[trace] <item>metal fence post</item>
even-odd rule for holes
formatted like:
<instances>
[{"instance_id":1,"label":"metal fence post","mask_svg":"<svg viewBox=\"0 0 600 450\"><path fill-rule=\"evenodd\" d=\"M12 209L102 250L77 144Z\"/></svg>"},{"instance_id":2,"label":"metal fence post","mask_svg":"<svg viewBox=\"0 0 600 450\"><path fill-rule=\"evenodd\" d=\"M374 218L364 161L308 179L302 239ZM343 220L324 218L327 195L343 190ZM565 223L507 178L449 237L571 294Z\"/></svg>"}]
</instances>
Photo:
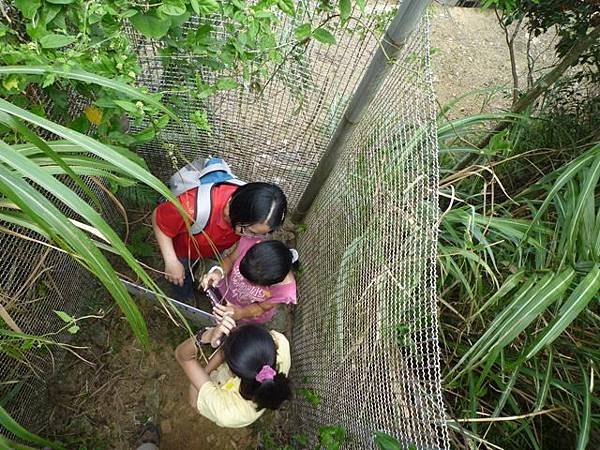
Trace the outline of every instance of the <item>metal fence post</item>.
<instances>
[{"instance_id":1,"label":"metal fence post","mask_svg":"<svg viewBox=\"0 0 600 450\"><path fill-rule=\"evenodd\" d=\"M329 176L339 157L340 149L352 131L359 122L378 92L396 60L431 0L403 0L396 15L385 34L379 47L352 98L331 139L296 208L292 214L291 219L294 223L300 223L305 217L319 192Z\"/></svg>"}]
</instances>

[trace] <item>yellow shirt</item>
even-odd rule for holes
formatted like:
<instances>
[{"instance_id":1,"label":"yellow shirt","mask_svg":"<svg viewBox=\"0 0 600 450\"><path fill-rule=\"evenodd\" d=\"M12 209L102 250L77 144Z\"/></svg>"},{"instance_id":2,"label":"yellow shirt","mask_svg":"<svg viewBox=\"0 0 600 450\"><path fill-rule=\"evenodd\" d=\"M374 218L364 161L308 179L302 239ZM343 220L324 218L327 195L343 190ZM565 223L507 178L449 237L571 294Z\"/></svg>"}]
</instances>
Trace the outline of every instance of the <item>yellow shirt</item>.
<instances>
[{"instance_id":1,"label":"yellow shirt","mask_svg":"<svg viewBox=\"0 0 600 450\"><path fill-rule=\"evenodd\" d=\"M219 426L229 428L239 428L247 426L254 422L264 413L265 409L258 410L255 403L242 397L239 391L241 379L230 372L228 365L222 364L210 374L211 381L203 384L200 389L197 400L197 406L198 412ZM277 354L276 359L278 372L288 374L291 364L291 359L289 342L284 335L275 331L270 331L277 346Z\"/></svg>"}]
</instances>

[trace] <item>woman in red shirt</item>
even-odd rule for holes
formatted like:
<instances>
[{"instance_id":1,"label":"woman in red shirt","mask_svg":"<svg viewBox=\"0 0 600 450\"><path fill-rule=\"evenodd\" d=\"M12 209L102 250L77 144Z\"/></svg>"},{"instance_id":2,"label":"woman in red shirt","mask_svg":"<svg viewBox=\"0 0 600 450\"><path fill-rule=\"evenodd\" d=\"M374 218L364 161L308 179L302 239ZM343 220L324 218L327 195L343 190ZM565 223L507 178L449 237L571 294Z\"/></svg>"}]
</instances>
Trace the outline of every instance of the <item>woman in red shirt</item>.
<instances>
[{"instance_id":1,"label":"woman in red shirt","mask_svg":"<svg viewBox=\"0 0 600 450\"><path fill-rule=\"evenodd\" d=\"M152 221L154 231L165 265L165 278L174 285L174 298L185 301L193 298L193 281L191 268L198 259L214 257L238 242L241 235L250 236L264 235L280 227L284 221L287 210L287 200L282 190L276 184L257 182L238 186L223 182L213 186L211 190L211 213L207 224L203 231L195 235L189 234L184 218L172 202L161 203L153 212ZM195 218L196 198L198 189L194 188L183 193L178 198L187 214L190 223Z\"/></svg>"}]
</instances>

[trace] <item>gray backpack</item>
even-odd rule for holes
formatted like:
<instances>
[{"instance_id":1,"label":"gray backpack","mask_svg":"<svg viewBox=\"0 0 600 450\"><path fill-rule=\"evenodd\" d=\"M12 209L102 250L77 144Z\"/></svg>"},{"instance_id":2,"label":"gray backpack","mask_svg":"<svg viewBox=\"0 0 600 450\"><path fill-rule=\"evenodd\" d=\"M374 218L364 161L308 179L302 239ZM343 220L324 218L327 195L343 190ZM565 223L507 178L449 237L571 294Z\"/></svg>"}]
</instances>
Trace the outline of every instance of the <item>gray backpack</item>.
<instances>
[{"instance_id":1,"label":"gray backpack","mask_svg":"<svg viewBox=\"0 0 600 450\"><path fill-rule=\"evenodd\" d=\"M220 158L209 158L205 159L197 158L176 172L169 180L169 188L176 197L191 189L198 188L195 218L191 227L192 234L202 233L208 222L212 208L211 191L213 186L223 184L230 184L240 186L247 184L235 176L226 162Z\"/></svg>"}]
</instances>

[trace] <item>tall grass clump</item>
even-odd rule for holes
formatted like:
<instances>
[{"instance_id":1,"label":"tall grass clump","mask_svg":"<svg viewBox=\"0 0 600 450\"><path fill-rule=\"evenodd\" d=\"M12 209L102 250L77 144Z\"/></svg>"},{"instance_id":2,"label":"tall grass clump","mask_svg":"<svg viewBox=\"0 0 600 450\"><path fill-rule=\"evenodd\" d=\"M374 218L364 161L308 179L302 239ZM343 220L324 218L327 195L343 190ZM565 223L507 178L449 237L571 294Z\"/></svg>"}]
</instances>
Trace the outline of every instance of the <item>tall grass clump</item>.
<instances>
[{"instance_id":1,"label":"tall grass clump","mask_svg":"<svg viewBox=\"0 0 600 450\"><path fill-rule=\"evenodd\" d=\"M588 117L566 122L567 109L554 108L537 116L506 114L476 116L450 122L440 119L442 217L440 223L439 261L442 339L445 363L444 383L453 443L457 447L501 449L576 449L597 448L598 442L592 431L600 422L600 401L594 390L600 352L600 318L598 311L600 296L600 148L596 128L586 126ZM511 120L511 126L493 137L482 150L472 143L481 142L486 130L501 120ZM455 164L465 152L478 152L480 162L461 170L454 170Z\"/></svg>"}]
</instances>

